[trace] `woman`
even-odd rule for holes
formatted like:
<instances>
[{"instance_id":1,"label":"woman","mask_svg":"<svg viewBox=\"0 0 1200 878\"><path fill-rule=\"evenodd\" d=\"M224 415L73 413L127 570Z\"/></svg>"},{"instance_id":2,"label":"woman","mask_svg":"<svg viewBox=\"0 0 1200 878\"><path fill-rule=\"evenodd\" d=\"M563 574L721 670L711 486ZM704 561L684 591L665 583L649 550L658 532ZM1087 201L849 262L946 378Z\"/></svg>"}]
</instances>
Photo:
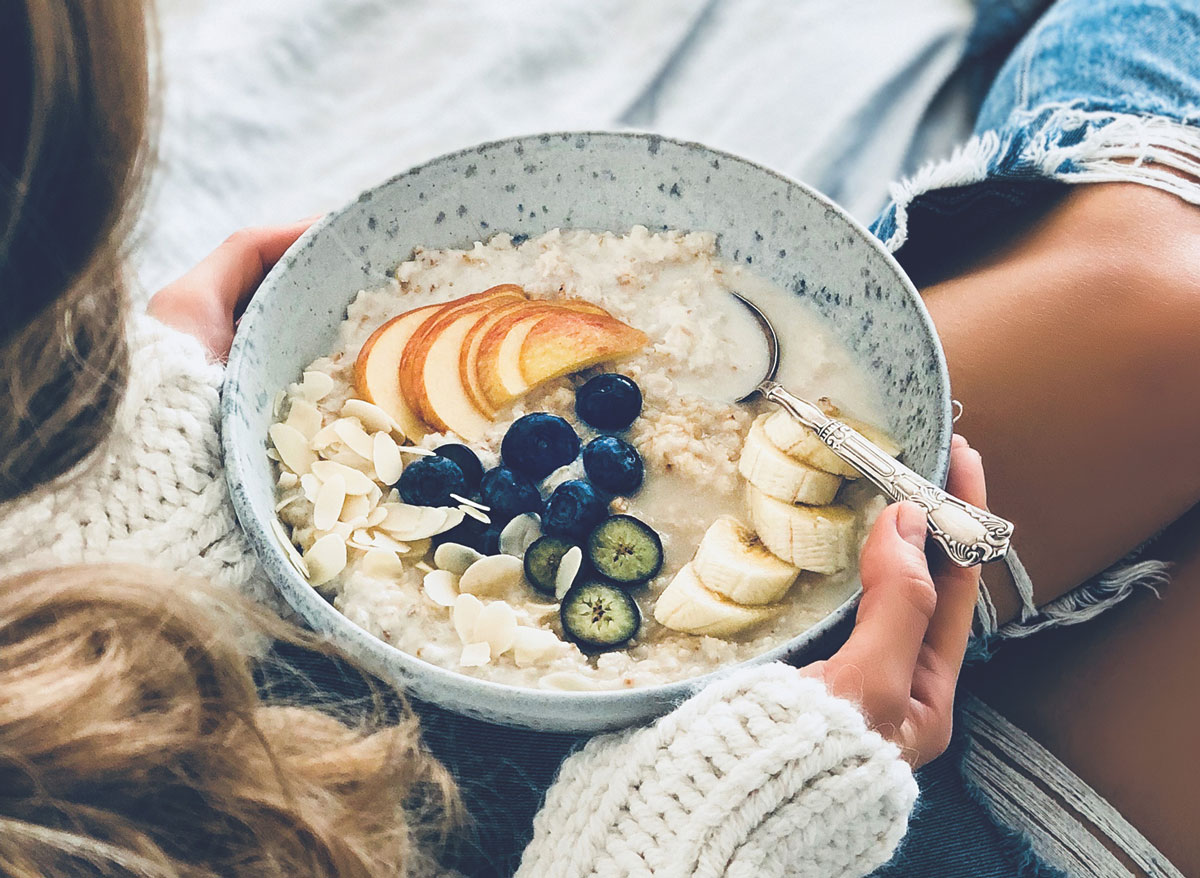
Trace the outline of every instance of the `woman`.
<instances>
[{"instance_id":1,"label":"woman","mask_svg":"<svg viewBox=\"0 0 1200 878\"><path fill-rule=\"evenodd\" d=\"M413 717L349 716L349 725L310 707L268 703L256 691L244 642L261 634L311 646L314 642L237 597L262 585L227 505L215 431L221 367L239 308L304 225L241 232L154 301L154 318L136 317L127 337L122 252L142 155L147 88L143 9L131 0L101 4L25 0L4 6L0 38L6 101L0 108L3 237L0 241L0 376L11 402L0 415L0 539L8 575L0 586L0 867L12 875L329 876L419 875L439 870L430 848L456 811L447 775L423 749ZM595 739L565 762L538 818L521 875L666 874L862 875L887 859L903 834L916 792L911 771L947 746L954 689L969 630L979 573L946 565L933 578L924 554L926 523L920 508L904 503L882 513L862 557L864 593L854 634L834 657L799 671L778 663L727 674L650 727ZM958 438L952 451L952 489L973 503L985 503L980 457ZM205 573L214 585L183 577L182 570ZM157 569L112 564L153 560Z\"/></svg>"}]
</instances>

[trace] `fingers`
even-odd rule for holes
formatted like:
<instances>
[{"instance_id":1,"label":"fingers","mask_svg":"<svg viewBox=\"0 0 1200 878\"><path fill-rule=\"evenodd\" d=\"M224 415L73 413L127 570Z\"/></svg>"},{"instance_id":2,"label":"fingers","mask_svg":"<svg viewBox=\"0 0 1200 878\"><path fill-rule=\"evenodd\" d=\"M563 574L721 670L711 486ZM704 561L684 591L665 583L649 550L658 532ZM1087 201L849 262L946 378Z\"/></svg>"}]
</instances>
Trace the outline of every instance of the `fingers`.
<instances>
[{"instance_id":1,"label":"fingers","mask_svg":"<svg viewBox=\"0 0 1200 878\"><path fill-rule=\"evenodd\" d=\"M191 289L213 291L232 314L240 311L266 275L287 249L314 221L310 219L285 226L251 227L237 231L179 281Z\"/></svg>"},{"instance_id":2,"label":"fingers","mask_svg":"<svg viewBox=\"0 0 1200 878\"><path fill-rule=\"evenodd\" d=\"M890 505L877 519L864 547L860 564L863 592L854 629L848 641L830 661L825 677L836 694L858 696L873 723L899 722L907 708L914 669L936 601L934 586L925 558L926 520L924 512L912 503ZM861 694L835 691L842 681L854 678L861 687ZM849 677L839 671L853 666L859 672Z\"/></svg>"},{"instance_id":3,"label":"fingers","mask_svg":"<svg viewBox=\"0 0 1200 878\"><path fill-rule=\"evenodd\" d=\"M963 568L947 562L938 565L934 579L937 595L936 607L929 623L925 638L935 660L954 670L953 677L956 679L969 636L977 598L980 574L979 567ZM976 506L986 507L986 490L983 466L979 453L970 447L963 438L956 436L951 451L951 460L947 488L950 493Z\"/></svg>"}]
</instances>

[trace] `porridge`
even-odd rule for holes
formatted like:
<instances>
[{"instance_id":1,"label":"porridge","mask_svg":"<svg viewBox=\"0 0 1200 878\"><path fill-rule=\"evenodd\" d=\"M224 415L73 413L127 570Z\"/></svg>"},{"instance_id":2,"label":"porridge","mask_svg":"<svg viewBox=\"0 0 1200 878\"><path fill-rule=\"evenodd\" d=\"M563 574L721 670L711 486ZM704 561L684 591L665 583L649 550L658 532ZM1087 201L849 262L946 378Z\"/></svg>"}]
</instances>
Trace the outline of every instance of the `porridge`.
<instances>
[{"instance_id":1,"label":"porridge","mask_svg":"<svg viewBox=\"0 0 1200 878\"><path fill-rule=\"evenodd\" d=\"M269 454L277 461L278 533L297 569L347 618L394 646L433 664L494 681L535 688L596 690L651 685L687 678L760 654L821 620L853 593L860 542L883 502L810 433L762 403L734 404L765 372L767 352L757 326L729 292L746 295L778 325L789 324L777 378L801 396L835 399L875 441L899 451L869 423L881 423L877 399L865 376L817 318L793 297L743 266L718 257L711 233L652 232L637 226L626 234L556 230L530 240L499 234L466 250L417 250L385 287L361 291L349 306L332 353L312 362L300 380L279 395Z\"/></svg>"}]
</instances>

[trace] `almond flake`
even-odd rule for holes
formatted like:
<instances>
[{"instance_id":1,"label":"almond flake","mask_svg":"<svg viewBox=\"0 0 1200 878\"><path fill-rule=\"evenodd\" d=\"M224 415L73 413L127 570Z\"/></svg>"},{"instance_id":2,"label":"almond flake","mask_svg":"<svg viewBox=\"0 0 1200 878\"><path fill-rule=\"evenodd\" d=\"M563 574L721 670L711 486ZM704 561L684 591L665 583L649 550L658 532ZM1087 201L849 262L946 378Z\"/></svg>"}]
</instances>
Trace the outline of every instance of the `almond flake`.
<instances>
[{"instance_id":1,"label":"almond flake","mask_svg":"<svg viewBox=\"0 0 1200 878\"><path fill-rule=\"evenodd\" d=\"M382 504L381 508L387 508L387 517L378 527L397 539L407 541L428 538L447 529L446 524L449 512L456 511L440 507L425 507L402 504Z\"/></svg>"},{"instance_id":2,"label":"almond flake","mask_svg":"<svg viewBox=\"0 0 1200 878\"><path fill-rule=\"evenodd\" d=\"M394 484L399 480L403 466L401 455L398 446L388 433L380 431L375 433L372 439L372 452L371 456L378 479L388 485Z\"/></svg>"},{"instance_id":3,"label":"almond flake","mask_svg":"<svg viewBox=\"0 0 1200 878\"><path fill-rule=\"evenodd\" d=\"M293 427L283 423L275 423L269 429L269 435L285 466L298 475L303 475L309 472L316 460L316 455L309 447L308 440L297 430Z\"/></svg>"},{"instance_id":4,"label":"almond flake","mask_svg":"<svg viewBox=\"0 0 1200 878\"><path fill-rule=\"evenodd\" d=\"M483 512L491 512L491 507L454 493L450 493L450 498L460 503L460 509L462 505L468 506Z\"/></svg>"},{"instance_id":5,"label":"almond flake","mask_svg":"<svg viewBox=\"0 0 1200 878\"><path fill-rule=\"evenodd\" d=\"M366 575L381 578L396 579L403 575L405 569L403 563L395 553L382 549L373 548L368 550L365 555L360 568Z\"/></svg>"},{"instance_id":6,"label":"almond flake","mask_svg":"<svg viewBox=\"0 0 1200 878\"><path fill-rule=\"evenodd\" d=\"M481 558L472 564L462 575L459 587L462 592L477 595L497 597L508 593L523 581L523 565L521 560L509 555L500 554Z\"/></svg>"},{"instance_id":7,"label":"almond flake","mask_svg":"<svg viewBox=\"0 0 1200 878\"><path fill-rule=\"evenodd\" d=\"M309 580L312 585L319 586L326 583L340 573L345 567L347 560L346 545L344 539L332 532L319 538L304 555L303 559L309 571Z\"/></svg>"},{"instance_id":8,"label":"almond flake","mask_svg":"<svg viewBox=\"0 0 1200 878\"><path fill-rule=\"evenodd\" d=\"M334 379L328 374L317 371L305 371L302 377L302 381L299 387L299 395L311 402L317 402L331 392L335 385Z\"/></svg>"},{"instance_id":9,"label":"almond flake","mask_svg":"<svg viewBox=\"0 0 1200 878\"><path fill-rule=\"evenodd\" d=\"M501 531L499 535L499 550L504 554L519 557L523 557L528 547L542 535L539 516L534 513L524 513L513 518Z\"/></svg>"},{"instance_id":10,"label":"almond flake","mask_svg":"<svg viewBox=\"0 0 1200 878\"><path fill-rule=\"evenodd\" d=\"M357 527L362 527L366 525L367 517L372 510L368 498L362 495L351 495L346 497L338 519L349 524L361 520Z\"/></svg>"},{"instance_id":11,"label":"almond flake","mask_svg":"<svg viewBox=\"0 0 1200 878\"><path fill-rule=\"evenodd\" d=\"M479 667L487 664L490 659L490 648L488 643L484 642L478 642L465 645L462 651L459 662L459 666L464 667Z\"/></svg>"},{"instance_id":12,"label":"almond flake","mask_svg":"<svg viewBox=\"0 0 1200 878\"><path fill-rule=\"evenodd\" d=\"M434 554L434 563L439 569L451 572L456 576L460 576L477 561L484 557L481 553L470 547L451 542L447 542L438 546Z\"/></svg>"},{"instance_id":13,"label":"almond flake","mask_svg":"<svg viewBox=\"0 0 1200 878\"><path fill-rule=\"evenodd\" d=\"M303 498L303 494L293 494L280 501L275 505L274 510L277 513L281 511L292 503Z\"/></svg>"},{"instance_id":14,"label":"almond flake","mask_svg":"<svg viewBox=\"0 0 1200 878\"><path fill-rule=\"evenodd\" d=\"M576 546L570 549L562 556L555 579L555 596L560 601L573 584L582 564L583 555L580 547Z\"/></svg>"},{"instance_id":15,"label":"almond flake","mask_svg":"<svg viewBox=\"0 0 1200 878\"><path fill-rule=\"evenodd\" d=\"M475 625L484 607L482 602L474 596L469 594L460 594L456 599L452 608L452 623L456 632L464 644L475 642L474 633Z\"/></svg>"},{"instance_id":16,"label":"almond flake","mask_svg":"<svg viewBox=\"0 0 1200 878\"><path fill-rule=\"evenodd\" d=\"M544 675L539 681L539 688L562 691L595 691L601 687L579 673L567 671L559 671Z\"/></svg>"},{"instance_id":17,"label":"almond flake","mask_svg":"<svg viewBox=\"0 0 1200 878\"><path fill-rule=\"evenodd\" d=\"M347 497L345 487L345 480L339 475L335 473L322 482L313 505L314 509L312 518L313 526L320 530L330 531L339 518Z\"/></svg>"},{"instance_id":18,"label":"almond flake","mask_svg":"<svg viewBox=\"0 0 1200 878\"><path fill-rule=\"evenodd\" d=\"M309 401L301 398L295 398L292 402L286 423L299 431L310 442L322 427L323 417L319 409Z\"/></svg>"},{"instance_id":19,"label":"almond flake","mask_svg":"<svg viewBox=\"0 0 1200 878\"><path fill-rule=\"evenodd\" d=\"M464 516L468 516L486 525L491 523L490 517L485 513L473 507L464 504L457 507L457 510L461 512Z\"/></svg>"},{"instance_id":20,"label":"almond flake","mask_svg":"<svg viewBox=\"0 0 1200 878\"><path fill-rule=\"evenodd\" d=\"M371 541L374 546L380 548L400 554L410 554L409 544L398 540L386 533L375 531L371 537Z\"/></svg>"},{"instance_id":21,"label":"almond flake","mask_svg":"<svg viewBox=\"0 0 1200 878\"><path fill-rule=\"evenodd\" d=\"M307 500L311 503L315 503L316 497L321 485L320 480L314 475L310 473L306 473L298 479L302 490Z\"/></svg>"},{"instance_id":22,"label":"almond flake","mask_svg":"<svg viewBox=\"0 0 1200 878\"><path fill-rule=\"evenodd\" d=\"M371 509L367 516L366 527L372 528L377 526L387 518L387 510L381 506L377 506Z\"/></svg>"},{"instance_id":23,"label":"almond flake","mask_svg":"<svg viewBox=\"0 0 1200 878\"><path fill-rule=\"evenodd\" d=\"M332 425L340 440L353 452L366 460L371 460L373 453L373 444L370 436L363 428L360 422L353 418L338 418Z\"/></svg>"},{"instance_id":24,"label":"almond flake","mask_svg":"<svg viewBox=\"0 0 1200 878\"><path fill-rule=\"evenodd\" d=\"M352 398L345 401L340 413L344 416L357 418L366 429L375 432L381 431L403 433L398 423L383 409L362 399Z\"/></svg>"},{"instance_id":25,"label":"almond flake","mask_svg":"<svg viewBox=\"0 0 1200 878\"><path fill-rule=\"evenodd\" d=\"M312 473L323 482L327 481L335 475L340 475L344 480L346 493L353 495L363 495L368 494L373 483L371 479L358 470L335 461L326 460L314 462L311 466Z\"/></svg>"},{"instance_id":26,"label":"almond flake","mask_svg":"<svg viewBox=\"0 0 1200 878\"><path fill-rule=\"evenodd\" d=\"M516 632L513 648L513 656L518 667L527 667L543 661L560 651L563 643L553 631L537 628L522 626Z\"/></svg>"},{"instance_id":27,"label":"almond flake","mask_svg":"<svg viewBox=\"0 0 1200 878\"><path fill-rule=\"evenodd\" d=\"M458 577L447 570L435 570L425 574L423 580L423 588L427 597L436 604L443 607L453 607L459 595L458 584Z\"/></svg>"},{"instance_id":28,"label":"almond flake","mask_svg":"<svg viewBox=\"0 0 1200 878\"><path fill-rule=\"evenodd\" d=\"M324 427L314 434L310 444L313 450L318 451L325 450L340 440L337 432L332 424Z\"/></svg>"},{"instance_id":29,"label":"almond flake","mask_svg":"<svg viewBox=\"0 0 1200 878\"><path fill-rule=\"evenodd\" d=\"M518 628L516 616L511 606L503 601L495 601L485 606L476 621L474 629L475 637L485 641L490 645L490 655L497 658L513 646Z\"/></svg>"},{"instance_id":30,"label":"almond flake","mask_svg":"<svg viewBox=\"0 0 1200 878\"><path fill-rule=\"evenodd\" d=\"M281 458L278 452L273 448L269 447L266 452L266 456L271 460L277 462L281 462Z\"/></svg>"},{"instance_id":31,"label":"almond flake","mask_svg":"<svg viewBox=\"0 0 1200 878\"><path fill-rule=\"evenodd\" d=\"M282 389L275 394L272 403L272 407L271 411L273 420L278 420L282 409L283 404L286 400L288 395L286 390Z\"/></svg>"},{"instance_id":32,"label":"almond flake","mask_svg":"<svg viewBox=\"0 0 1200 878\"><path fill-rule=\"evenodd\" d=\"M398 446L399 452L412 454L416 456L433 456L436 452L419 446L406 445L402 445Z\"/></svg>"},{"instance_id":33,"label":"almond flake","mask_svg":"<svg viewBox=\"0 0 1200 878\"><path fill-rule=\"evenodd\" d=\"M298 485L300 480L298 476L294 473L289 471L284 470L279 473L277 481L279 487L285 489L289 489Z\"/></svg>"}]
</instances>

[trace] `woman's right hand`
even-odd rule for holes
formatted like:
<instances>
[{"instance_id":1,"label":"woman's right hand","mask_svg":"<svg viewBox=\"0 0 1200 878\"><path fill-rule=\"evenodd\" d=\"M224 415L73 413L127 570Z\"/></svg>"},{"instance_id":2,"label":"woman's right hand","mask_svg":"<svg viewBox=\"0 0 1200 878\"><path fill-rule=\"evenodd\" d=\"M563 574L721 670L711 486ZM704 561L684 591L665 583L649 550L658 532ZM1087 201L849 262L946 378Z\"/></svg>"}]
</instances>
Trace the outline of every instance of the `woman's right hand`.
<instances>
[{"instance_id":1,"label":"woman's right hand","mask_svg":"<svg viewBox=\"0 0 1200 878\"><path fill-rule=\"evenodd\" d=\"M830 692L859 704L874 730L901 747L906 759L916 768L944 753L951 736L954 693L972 623L980 576L979 567L960 569L939 554L932 573L925 552L927 540L925 512L912 503L892 504L879 516L864 546L860 566L863 592L853 631L841 649L830 659L801 668L802 674L823 679ZM980 455L957 434L953 439L947 490L982 509L986 507L985 479Z\"/></svg>"}]
</instances>

